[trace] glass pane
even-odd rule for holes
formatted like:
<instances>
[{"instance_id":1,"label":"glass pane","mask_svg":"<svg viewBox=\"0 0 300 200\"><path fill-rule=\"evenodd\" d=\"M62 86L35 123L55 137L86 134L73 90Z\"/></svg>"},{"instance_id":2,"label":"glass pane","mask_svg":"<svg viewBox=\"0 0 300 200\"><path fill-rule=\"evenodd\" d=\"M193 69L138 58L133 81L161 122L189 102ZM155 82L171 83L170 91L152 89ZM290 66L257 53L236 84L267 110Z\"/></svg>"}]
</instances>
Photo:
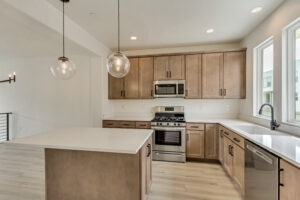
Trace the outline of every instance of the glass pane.
<instances>
[{"instance_id":1,"label":"glass pane","mask_svg":"<svg viewBox=\"0 0 300 200\"><path fill-rule=\"evenodd\" d=\"M263 74L262 93L262 104L267 103L274 105L273 104L273 44L263 49L262 54L262 62L263 60L262 67ZM265 115L269 116L271 115L271 111L269 107L265 107L262 114Z\"/></svg>"},{"instance_id":2,"label":"glass pane","mask_svg":"<svg viewBox=\"0 0 300 200\"><path fill-rule=\"evenodd\" d=\"M298 96L300 93L300 85L299 81L300 65L300 28L296 30L296 42L295 40L296 46L295 44L296 49L296 53L295 58L296 58L295 63L295 116L296 120L300 120L300 100Z\"/></svg>"}]
</instances>

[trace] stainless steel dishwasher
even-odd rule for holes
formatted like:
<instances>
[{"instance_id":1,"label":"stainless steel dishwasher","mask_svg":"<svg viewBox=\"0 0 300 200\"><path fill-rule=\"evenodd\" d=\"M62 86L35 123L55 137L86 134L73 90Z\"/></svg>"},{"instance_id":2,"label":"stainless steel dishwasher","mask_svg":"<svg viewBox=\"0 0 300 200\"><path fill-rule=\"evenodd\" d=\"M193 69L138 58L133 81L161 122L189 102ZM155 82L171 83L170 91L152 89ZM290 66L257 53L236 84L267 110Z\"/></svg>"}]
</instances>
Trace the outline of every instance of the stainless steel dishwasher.
<instances>
[{"instance_id":1,"label":"stainless steel dishwasher","mask_svg":"<svg viewBox=\"0 0 300 200\"><path fill-rule=\"evenodd\" d=\"M278 181L279 173L278 169L279 163L278 157L277 157L260 147L251 142L246 140L245 143L245 194L246 200L279 200L279 185Z\"/></svg>"}]
</instances>

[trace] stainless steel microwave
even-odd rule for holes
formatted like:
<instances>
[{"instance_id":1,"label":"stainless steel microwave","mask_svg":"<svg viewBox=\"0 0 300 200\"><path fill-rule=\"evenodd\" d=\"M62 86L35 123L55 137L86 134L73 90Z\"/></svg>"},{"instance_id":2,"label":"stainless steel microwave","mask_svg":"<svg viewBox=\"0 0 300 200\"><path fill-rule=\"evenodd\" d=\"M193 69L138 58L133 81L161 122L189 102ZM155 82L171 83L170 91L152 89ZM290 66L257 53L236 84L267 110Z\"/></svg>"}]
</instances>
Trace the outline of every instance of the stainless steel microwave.
<instances>
[{"instance_id":1,"label":"stainless steel microwave","mask_svg":"<svg viewBox=\"0 0 300 200\"><path fill-rule=\"evenodd\" d=\"M154 91L154 98L184 98L185 96L185 80L165 80L161 81L154 81L153 85Z\"/></svg>"}]
</instances>

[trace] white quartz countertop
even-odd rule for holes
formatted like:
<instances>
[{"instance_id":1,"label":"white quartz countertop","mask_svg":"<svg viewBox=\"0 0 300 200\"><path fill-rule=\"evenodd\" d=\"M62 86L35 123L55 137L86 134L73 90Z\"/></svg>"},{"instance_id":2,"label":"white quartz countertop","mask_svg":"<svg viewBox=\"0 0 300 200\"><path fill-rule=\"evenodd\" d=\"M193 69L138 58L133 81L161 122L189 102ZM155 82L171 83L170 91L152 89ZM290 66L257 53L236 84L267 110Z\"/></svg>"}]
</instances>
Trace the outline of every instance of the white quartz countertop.
<instances>
[{"instance_id":1,"label":"white quartz countertop","mask_svg":"<svg viewBox=\"0 0 300 200\"><path fill-rule=\"evenodd\" d=\"M152 135L153 131L152 130L136 129L116 129L94 128L68 128L66 129L61 129L31 136L23 138L17 139L8 142L6 142L10 144L29 145L36 146L44 148L63 149L72 150L95 151L100 152L121 153L130 154L136 154L145 143Z\"/></svg>"},{"instance_id":2,"label":"white quartz countertop","mask_svg":"<svg viewBox=\"0 0 300 200\"><path fill-rule=\"evenodd\" d=\"M300 168L300 138L288 134L283 132L277 131L271 131L267 128L256 124L236 119L187 119L187 122L210 123L217 123L234 132L240 135L246 139L269 151L270 152ZM256 134L251 134L250 131L254 128L252 132L256 132ZM254 125L259 127L259 129L255 129ZM249 131L245 130L248 129Z\"/></svg>"}]
</instances>

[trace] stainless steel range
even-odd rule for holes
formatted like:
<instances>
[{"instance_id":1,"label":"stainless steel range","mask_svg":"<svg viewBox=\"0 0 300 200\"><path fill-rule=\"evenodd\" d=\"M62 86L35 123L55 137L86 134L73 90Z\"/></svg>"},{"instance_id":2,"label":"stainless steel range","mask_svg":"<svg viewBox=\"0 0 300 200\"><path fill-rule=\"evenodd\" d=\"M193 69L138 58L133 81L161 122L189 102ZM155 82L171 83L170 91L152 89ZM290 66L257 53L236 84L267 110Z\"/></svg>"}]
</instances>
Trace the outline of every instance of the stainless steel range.
<instances>
[{"instance_id":1,"label":"stainless steel range","mask_svg":"<svg viewBox=\"0 0 300 200\"><path fill-rule=\"evenodd\" d=\"M165 107L161 106L155 108L155 118L151 122L151 127L154 131L153 138L153 160L169 161L178 162L186 162L186 124L184 114L184 107L180 106L172 107Z\"/></svg>"}]
</instances>

